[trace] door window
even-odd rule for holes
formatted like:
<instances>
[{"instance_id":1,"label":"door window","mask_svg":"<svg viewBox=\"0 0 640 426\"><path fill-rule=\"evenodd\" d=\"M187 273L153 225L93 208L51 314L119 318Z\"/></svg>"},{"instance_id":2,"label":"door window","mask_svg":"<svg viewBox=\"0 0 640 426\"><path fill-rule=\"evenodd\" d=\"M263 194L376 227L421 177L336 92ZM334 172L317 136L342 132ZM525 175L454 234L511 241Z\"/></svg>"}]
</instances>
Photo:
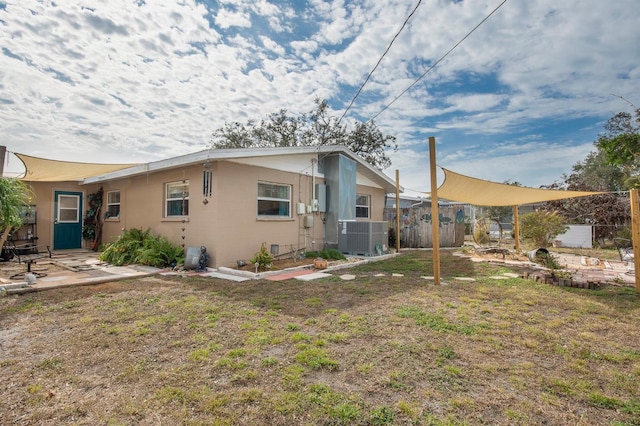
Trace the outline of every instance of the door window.
<instances>
[{"instance_id":1,"label":"door window","mask_svg":"<svg viewBox=\"0 0 640 426\"><path fill-rule=\"evenodd\" d=\"M76 223L80 221L80 210L79 205L80 197L75 195L64 195L60 194L58 197L58 213L57 215L59 223Z\"/></svg>"}]
</instances>

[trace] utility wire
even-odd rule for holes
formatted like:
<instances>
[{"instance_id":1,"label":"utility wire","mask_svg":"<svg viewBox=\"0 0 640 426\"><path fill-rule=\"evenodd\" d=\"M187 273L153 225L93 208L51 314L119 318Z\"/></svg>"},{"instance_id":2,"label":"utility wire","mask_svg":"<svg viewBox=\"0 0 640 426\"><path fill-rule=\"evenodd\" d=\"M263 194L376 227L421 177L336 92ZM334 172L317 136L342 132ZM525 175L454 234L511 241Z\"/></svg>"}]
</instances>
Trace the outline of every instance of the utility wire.
<instances>
[{"instance_id":1,"label":"utility wire","mask_svg":"<svg viewBox=\"0 0 640 426\"><path fill-rule=\"evenodd\" d=\"M418 0L418 2L412 11L405 20L401 28L395 35L386 49L379 59L375 66L369 73L365 80L361 85L342 115L336 124L340 124L341 120L344 118L367 83L370 79L372 75L378 67L383 59L389 51L395 41L400 34L404 29L408 22L414 14L420 5L422 0Z\"/></svg>"},{"instance_id":2,"label":"utility wire","mask_svg":"<svg viewBox=\"0 0 640 426\"><path fill-rule=\"evenodd\" d=\"M432 65L420 76L410 85L397 96L379 112L367 121L372 121L375 119L385 111L401 97L413 87L433 69L461 44L474 32L483 24L502 6L507 2L507 0L503 0L497 7L478 24L450 49Z\"/></svg>"}]
</instances>

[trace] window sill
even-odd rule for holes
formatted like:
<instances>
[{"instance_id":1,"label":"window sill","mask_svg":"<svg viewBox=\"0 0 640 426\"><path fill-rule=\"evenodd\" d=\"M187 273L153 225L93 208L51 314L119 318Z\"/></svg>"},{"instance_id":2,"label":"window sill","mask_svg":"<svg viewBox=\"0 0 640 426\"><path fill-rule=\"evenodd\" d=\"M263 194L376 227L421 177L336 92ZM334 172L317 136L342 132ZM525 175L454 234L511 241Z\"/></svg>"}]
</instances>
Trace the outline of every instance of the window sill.
<instances>
[{"instance_id":1,"label":"window sill","mask_svg":"<svg viewBox=\"0 0 640 426\"><path fill-rule=\"evenodd\" d=\"M259 221L269 221L274 222L272 221L281 222L290 221L294 221L294 218L288 217L274 217L276 216L270 217L264 216L262 217L257 217L256 220Z\"/></svg>"},{"instance_id":2,"label":"window sill","mask_svg":"<svg viewBox=\"0 0 640 426\"><path fill-rule=\"evenodd\" d=\"M103 219L105 223L112 222L120 222L120 218L118 217L110 217L110 218Z\"/></svg>"},{"instance_id":3,"label":"window sill","mask_svg":"<svg viewBox=\"0 0 640 426\"><path fill-rule=\"evenodd\" d=\"M189 222L189 217L187 216L173 216L171 217L165 217L161 219L161 222Z\"/></svg>"}]
</instances>

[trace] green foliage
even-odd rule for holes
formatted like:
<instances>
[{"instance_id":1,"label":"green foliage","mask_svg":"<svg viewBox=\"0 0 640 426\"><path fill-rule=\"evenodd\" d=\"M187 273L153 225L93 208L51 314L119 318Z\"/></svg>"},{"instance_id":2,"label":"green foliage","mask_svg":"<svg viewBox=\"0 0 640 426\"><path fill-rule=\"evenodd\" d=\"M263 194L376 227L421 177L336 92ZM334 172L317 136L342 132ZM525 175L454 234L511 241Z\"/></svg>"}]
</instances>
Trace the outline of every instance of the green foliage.
<instances>
[{"instance_id":1,"label":"green foliage","mask_svg":"<svg viewBox=\"0 0 640 426\"><path fill-rule=\"evenodd\" d=\"M260 270L264 270L270 268L271 268L274 259L266 247L266 243L262 243L260 249L254 256L250 261L250 263L255 264L257 263Z\"/></svg>"},{"instance_id":2,"label":"green foliage","mask_svg":"<svg viewBox=\"0 0 640 426\"><path fill-rule=\"evenodd\" d=\"M162 267L180 263L183 259L183 247L175 246L167 239L161 236L157 236L144 241L143 247L138 251L138 258L136 263L158 267Z\"/></svg>"},{"instance_id":3,"label":"green foliage","mask_svg":"<svg viewBox=\"0 0 640 426\"><path fill-rule=\"evenodd\" d=\"M33 197L32 191L24 182L17 179L0 177L0 231L7 227L15 228L22 225L22 221L21 214L23 206L30 204Z\"/></svg>"},{"instance_id":4,"label":"green foliage","mask_svg":"<svg viewBox=\"0 0 640 426\"><path fill-rule=\"evenodd\" d=\"M374 425L390 425L394 423L395 419L395 414L393 410L387 407L383 406L381 407L377 407L371 411L369 419L369 424Z\"/></svg>"},{"instance_id":5,"label":"green foliage","mask_svg":"<svg viewBox=\"0 0 640 426\"><path fill-rule=\"evenodd\" d=\"M595 144L605 155L608 163L612 165L620 167L624 172L627 178L626 185L636 183L640 170L640 109L635 109L633 114L625 112L620 112L606 122L605 126L606 134L602 135Z\"/></svg>"},{"instance_id":6,"label":"green foliage","mask_svg":"<svg viewBox=\"0 0 640 426\"><path fill-rule=\"evenodd\" d=\"M614 238L618 228L630 224L630 211L628 197L622 196L614 192L640 187L640 110L635 108L633 114L622 112L609 119L605 125L606 132L594 143L596 151L590 152L584 160L573 165L571 174L563 178L564 182L559 184L555 183L545 188L584 191L601 191L606 193L597 195L546 202L545 210L557 211L572 224L595 224L594 237L602 245L608 239Z\"/></svg>"},{"instance_id":7,"label":"green foliage","mask_svg":"<svg viewBox=\"0 0 640 426\"><path fill-rule=\"evenodd\" d=\"M144 231L138 228L132 228L127 230L113 243L107 245L104 251L100 254L99 259L114 265L139 264L157 267L165 267L179 264L184 262L184 248L175 246L164 237L151 235L150 230Z\"/></svg>"},{"instance_id":8,"label":"green foliage","mask_svg":"<svg viewBox=\"0 0 640 426\"><path fill-rule=\"evenodd\" d=\"M570 198L546 202L545 210L556 211L567 219L568 223L575 224L597 224L594 228L594 237L602 244L606 240L614 237L618 229L628 224L630 220L630 205L627 196L622 196L616 192L624 189L626 176L619 167L607 163L604 151L591 152L584 161L577 163L573 166L573 172L560 184L554 184L546 187L550 189L562 189L580 191L602 191L606 193L586 197Z\"/></svg>"},{"instance_id":9,"label":"green foliage","mask_svg":"<svg viewBox=\"0 0 640 426\"><path fill-rule=\"evenodd\" d=\"M305 344L300 344L300 352L295 357L296 361L315 370L324 369L334 370L338 368L339 363L330 357L328 352L324 349L310 346Z\"/></svg>"},{"instance_id":10,"label":"green foliage","mask_svg":"<svg viewBox=\"0 0 640 426\"><path fill-rule=\"evenodd\" d=\"M560 273L555 271L561 268L561 266L557 260L552 254L548 253L537 253L535 257L536 261L554 272L556 276Z\"/></svg>"},{"instance_id":11,"label":"green foliage","mask_svg":"<svg viewBox=\"0 0 640 426\"><path fill-rule=\"evenodd\" d=\"M469 324L459 324L451 322L441 315L428 312L415 307L403 307L397 310L397 315L402 318L410 318L414 319L416 325L420 326L424 326L432 330L443 333L453 333L465 335L471 335L477 333L477 327Z\"/></svg>"},{"instance_id":12,"label":"green foliage","mask_svg":"<svg viewBox=\"0 0 640 426\"><path fill-rule=\"evenodd\" d=\"M566 219L555 212L540 211L536 211L524 215L520 217L520 231L523 237L530 240L537 247L546 247L550 246L553 239L558 235L564 233L568 229Z\"/></svg>"},{"instance_id":13,"label":"green foliage","mask_svg":"<svg viewBox=\"0 0 640 426\"><path fill-rule=\"evenodd\" d=\"M284 109L271 114L267 118L260 121L250 120L246 123L227 123L212 133L212 148L284 147L303 146L319 146L329 144L345 145L370 164L380 169L388 168L392 164L385 150L390 149L397 150L396 137L389 135L383 135L374 122L357 122L352 131L347 131L347 127L341 124L338 118L333 116L326 101L315 98L315 109L309 113L292 116Z\"/></svg>"},{"instance_id":14,"label":"green foliage","mask_svg":"<svg viewBox=\"0 0 640 426\"><path fill-rule=\"evenodd\" d=\"M327 260L343 260L347 258L340 252L336 249L326 249L318 252L312 251L306 252L306 258L321 258Z\"/></svg>"}]
</instances>

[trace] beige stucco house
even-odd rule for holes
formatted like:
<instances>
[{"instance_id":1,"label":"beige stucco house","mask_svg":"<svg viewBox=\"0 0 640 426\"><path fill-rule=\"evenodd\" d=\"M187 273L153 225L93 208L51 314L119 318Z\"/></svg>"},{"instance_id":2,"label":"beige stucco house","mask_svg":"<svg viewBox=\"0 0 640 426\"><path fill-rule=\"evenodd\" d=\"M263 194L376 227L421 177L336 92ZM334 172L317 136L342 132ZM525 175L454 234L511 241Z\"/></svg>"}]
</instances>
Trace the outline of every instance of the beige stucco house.
<instances>
[{"instance_id":1,"label":"beige stucco house","mask_svg":"<svg viewBox=\"0 0 640 426\"><path fill-rule=\"evenodd\" d=\"M237 260L248 260L258 251L263 243L281 255L294 250L320 250L324 248L338 248L349 254L355 244L364 255L372 255L374 241L377 252L383 244L385 251L387 230L383 216L386 194L396 192L395 182L343 146L267 148L207 150L146 164L115 167L96 173L100 169L79 168L84 175L76 178L69 163L62 167L31 158L25 162L27 170L24 180L30 183L34 191L38 244L50 245L53 250L75 249L87 246L81 236L82 223L87 204L87 196L100 188L104 190L102 242L113 242L126 228L141 228L166 237L175 244L196 247L204 246L211 257L209 267L234 266ZM383 225L383 239L378 235L372 240L361 232L380 232ZM360 223L360 228L353 228L352 223ZM30 170L30 165L42 170Z\"/></svg>"}]
</instances>

